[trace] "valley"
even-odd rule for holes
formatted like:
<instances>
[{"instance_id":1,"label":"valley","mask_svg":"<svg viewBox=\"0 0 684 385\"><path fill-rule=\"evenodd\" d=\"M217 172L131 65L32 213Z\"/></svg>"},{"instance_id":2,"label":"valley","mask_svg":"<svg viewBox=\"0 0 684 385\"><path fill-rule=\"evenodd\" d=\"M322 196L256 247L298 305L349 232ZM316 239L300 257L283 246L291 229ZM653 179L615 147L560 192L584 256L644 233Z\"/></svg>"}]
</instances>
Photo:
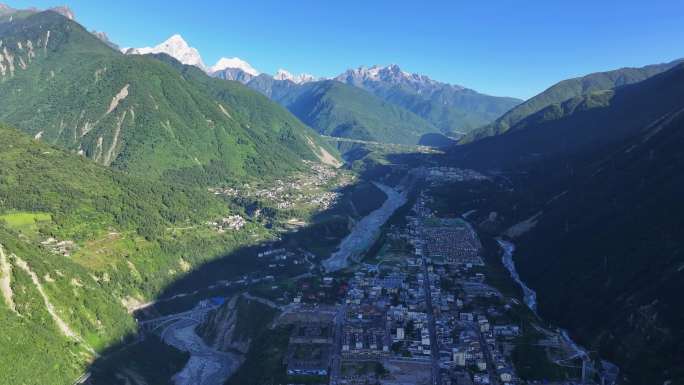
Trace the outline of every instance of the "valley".
<instances>
[{"instance_id":1,"label":"valley","mask_svg":"<svg viewBox=\"0 0 684 385\"><path fill-rule=\"evenodd\" d=\"M237 313L236 301L254 300L278 312L268 329L327 327L328 348L314 337L301 338L292 333L288 347L280 347L287 367L277 365L260 375L275 378L298 378L323 370L326 374L318 380L338 384L349 382L348 371L362 362L375 362L389 371L359 372L354 376L385 384L394 384L409 377L418 383L440 383L442 377L459 383L471 377L478 384L549 378L564 381L616 383L617 372L607 372L603 367L615 368L588 353L571 340L566 331L551 326L537 315L533 292L520 279L513 267L513 243L493 239L484 247L477 238L483 235L470 224L458 218L442 218L435 216L430 207L440 205L421 182L414 181L413 187L405 186L402 195L386 185L376 184L387 196L381 207L370 213L341 240L337 250L328 260L316 257L304 275L280 274L285 265L270 261L301 261L301 252L276 245L260 249L258 255L274 274L264 276L255 271L238 280L224 281L190 293L181 293L167 299L167 305L181 299L177 305L152 310L157 304L141 309L141 335L158 335L165 343L190 353L189 361L173 376L175 383L224 383L234 372L239 378L241 368L250 367L252 344L222 350L206 345L210 341L218 341L214 331L210 340L205 333L208 314L223 314L207 324L222 330L232 324L222 341L234 341ZM316 364L309 362L302 368L294 370L297 361L286 353L299 344L306 350L319 346L330 351ZM354 243L353 259L339 257L362 223L377 216L379 212L391 220L373 220L376 231L363 227L361 234L373 237ZM378 333L371 341L354 334L358 327L365 333ZM520 352L530 340L537 341L539 348ZM161 310L172 313L160 318L147 318ZM337 287L345 287L344 291L333 291L321 298L320 293ZM453 184L459 185L478 180L471 176ZM172 309L191 308L199 301L195 309L177 314ZM396 216L391 213L405 205L413 205ZM369 325L355 321L357 312ZM428 170L417 174L424 178L432 173ZM422 332L416 344L412 333ZM539 365L544 365L531 371L526 365ZM95 367L94 384L100 378ZM409 375L403 367L412 367ZM274 349L259 345L258 349ZM304 342L311 338L319 342Z\"/></svg>"},{"instance_id":2,"label":"valley","mask_svg":"<svg viewBox=\"0 0 684 385\"><path fill-rule=\"evenodd\" d=\"M434 3L428 8L370 3L341 10L323 2L305 6L197 3L182 8L156 4L97 4L74 0L75 12L66 6L43 9L0 4L0 358L0 384L54 385L285 385L615 385L684 383L684 314L679 293L684 290L684 172L684 61L666 42L674 37L667 21L682 13L624 3L613 18L602 17L599 5L529 4ZM648 28L649 34L617 36L635 25ZM640 23L630 12L647 15L658 22ZM561 9L573 18L547 13Z\"/></svg>"}]
</instances>

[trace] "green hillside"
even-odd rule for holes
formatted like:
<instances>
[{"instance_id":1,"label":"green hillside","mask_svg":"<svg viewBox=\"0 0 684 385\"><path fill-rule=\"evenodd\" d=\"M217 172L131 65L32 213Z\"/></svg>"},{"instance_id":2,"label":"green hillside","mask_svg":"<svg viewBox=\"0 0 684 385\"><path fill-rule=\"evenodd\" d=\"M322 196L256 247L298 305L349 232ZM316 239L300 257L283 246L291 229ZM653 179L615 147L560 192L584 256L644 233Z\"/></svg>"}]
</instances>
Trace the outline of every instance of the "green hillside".
<instances>
[{"instance_id":1,"label":"green hillside","mask_svg":"<svg viewBox=\"0 0 684 385\"><path fill-rule=\"evenodd\" d=\"M455 85L443 83L433 80L424 75L405 72L396 63L384 67L374 66L369 68L363 67L348 70L334 79L339 81L365 90L387 102L412 112L423 118L437 128L443 134L453 136L461 136L480 126L490 123L515 106L523 101L508 97L499 97L482 94L470 89Z\"/></svg>"},{"instance_id":2,"label":"green hillside","mask_svg":"<svg viewBox=\"0 0 684 385\"><path fill-rule=\"evenodd\" d=\"M220 234L205 225L206 221L219 218L233 212L228 205L202 189L187 188L141 179L98 165L87 159L40 142L16 130L0 125L0 165L0 257L2 297L0 304L0 316L4 328L0 345L0 361L0 383L45 384L71 384L97 352L121 341L122 337L135 329L135 323L125 308L153 297L185 271L235 247L253 242L251 234L260 230ZM60 323L49 312L51 306Z\"/></svg>"},{"instance_id":3,"label":"green hillside","mask_svg":"<svg viewBox=\"0 0 684 385\"><path fill-rule=\"evenodd\" d=\"M214 183L228 179L286 172L300 167L302 159L318 159L307 137L313 137L305 127L266 100L258 100L259 113L244 114L255 106L256 95L243 87L233 87L231 96L218 100L200 83L183 78L176 68L150 57L125 56L109 47L77 24L54 12L40 12L22 19L0 24L0 38L8 51L2 69L0 120L13 125L45 141L85 155L101 164L112 166L132 174L172 178L176 180L201 180Z\"/></svg>"},{"instance_id":4,"label":"green hillside","mask_svg":"<svg viewBox=\"0 0 684 385\"><path fill-rule=\"evenodd\" d=\"M286 109L258 92L252 90L238 82L219 79L210 77L196 67L184 65L167 55L153 55L152 57L173 67L188 81L198 85L221 105L220 109L229 117L249 122L248 126L250 139L262 148L273 142L279 142L284 144L292 151L304 159L315 160L335 165L339 164L337 160L340 156L335 149L319 138L317 133L305 125ZM272 158L267 154L259 153L258 157L252 160L252 164L257 166L257 175L269 174L269 169L278 169L277 158ZM232 107L232 113L227 111L224 105Z\"/></svg>"},{"instance_id":5,"label":"green hillside","mask_svg":"<svg viewBox=\"0 0 684 385\"><path fill-rule=\"evenodd\" d=\"M684 337L680 326L684 316L677 295L683 291L681 274L684 263L683 224L684 208L680 198L683 187L681 149L684 144L684 63L638 83L571 99L559 105L552 105L520 121L516 130L452 149L450 164L496 171L504 176L506 189L481 198L483 216L495 211L502 223L498 231L534 216L534 225L517 239L516 263L523 279L538 292L539 314L570 331L583 345L618 364L631 383L680 383L684 378L681 368L684 358L680 347Z\"/></svg>"},{"instance_id":6,"label":"green hillside","mask_svg":"<svg viewBox=\"0 0 684 385\"><path fill-rule=\"evenodd\" d=\"M439 130L418 116L404 109L384 101L361 89L335 81L330 80L305 84L295 98L283 102L294 115L323 135L398 144L418 144L422 135Z\"/></svg>"},{"instance_id":7,"label":"green hillside","mask_svg":"<svg viewBox=\"0 0 684 385\"><path fill-rule=\"evenodd\" d=\"M448 156L464 164L493 169L512 168L517 166L560 157L575 156L579 153L598 149L603 146L619 144L642 129L684 106L684 63L672 69L641 82L606 91L601 91L570 99L562 103L549 106L529 116L517 123L516 128L501 135L487 138L468 144L452 147Z\"/></svg>"},{"instance_id":8,"label":"green hillside","mask_svg":"<svg viewBox=\"0 0 684 385\"><path fill-rule=\"evenodd\" d=\"M406 87L394 86L393 87L374 89L374 93L391 103L395 104L415 113L434 125L447 135L462 135L491 122L522 101L518 99L505 97L497 97L486 95L467 89L458 89L447 86L442 87L427 95Z\"/></svg>"},{"instance_id":9,"label":"green hillside","mask_svg":"<svg viewBox=\"0 0 684 385\"><path fill-rule=\"evenodd\" d=\"M576 78L564 80L552 86L543 92L513 108L491 124L474 131L466 137L465 142L470 141L488 136L501 134L509 130L518 130L517 124L525 118L549 106L562 103L567 100L602 91L612 90L614 88L636 83L672 68L683 61L678 60L670 63L651 65L639 68L624 68L612 71L595 73Z\"/></svg>"}]
</instances>

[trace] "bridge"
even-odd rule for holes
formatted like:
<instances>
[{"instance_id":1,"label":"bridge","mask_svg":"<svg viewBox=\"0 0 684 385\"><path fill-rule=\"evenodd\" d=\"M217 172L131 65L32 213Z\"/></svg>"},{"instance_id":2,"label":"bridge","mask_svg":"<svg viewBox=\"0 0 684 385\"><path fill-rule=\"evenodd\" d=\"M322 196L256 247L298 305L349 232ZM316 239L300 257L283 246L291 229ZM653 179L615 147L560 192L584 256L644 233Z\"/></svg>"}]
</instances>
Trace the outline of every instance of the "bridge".
<instances>
[{"instance_id":1,"label":"bridge","mask_svg":"<svg viewBox=\"0 0 684 385\"><path fill-rule=\"evenodd\" d=\"M198 323L206 319L207 314L211 311L216 309L220 306L209 301L202 301L193 309L185 312L177 313L152 319L150 319L138 322L141 331L148 332L153 332L159 329L167 326L177 321L185 319L187 320L191 320Z\"/></svg>"}]
</instances>

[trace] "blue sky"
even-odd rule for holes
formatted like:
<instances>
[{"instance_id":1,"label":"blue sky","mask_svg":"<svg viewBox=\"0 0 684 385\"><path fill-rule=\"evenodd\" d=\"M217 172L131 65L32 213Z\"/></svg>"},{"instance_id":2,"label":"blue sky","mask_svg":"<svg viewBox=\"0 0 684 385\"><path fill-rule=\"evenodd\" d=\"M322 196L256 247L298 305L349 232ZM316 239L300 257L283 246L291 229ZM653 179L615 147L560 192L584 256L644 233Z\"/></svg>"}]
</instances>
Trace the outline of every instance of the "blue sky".
<instances>
[{"instance_id":1,"label":"blue sky","mask_svg":"<svg viewBox=\"0 0 684 385\"><path fill-rule=\"evenodd\" d=\"M88 28L107 32L112 40L122 46L149 46L158 44L174 33L179 33L202 54L205 63L211 65L221 56L239 56L263 72L273 73L281 67L296 73L307 72L319 76L333 76L348 68L364 65L397 63L405 70L425 74L437 80L463 85L485 93L528 98L560 80L597 71L669 61L684 56L684 0L621 1L615 0L469 0L420 1L386 0L367 1L297 0L284 1L236 0L219 1L199 0L194 1L124 0L110 1L72 0L66 3L76 12L77 20ZM66 0L5 1L16 8L55 6Z\"/></svg>"}]
</instances>

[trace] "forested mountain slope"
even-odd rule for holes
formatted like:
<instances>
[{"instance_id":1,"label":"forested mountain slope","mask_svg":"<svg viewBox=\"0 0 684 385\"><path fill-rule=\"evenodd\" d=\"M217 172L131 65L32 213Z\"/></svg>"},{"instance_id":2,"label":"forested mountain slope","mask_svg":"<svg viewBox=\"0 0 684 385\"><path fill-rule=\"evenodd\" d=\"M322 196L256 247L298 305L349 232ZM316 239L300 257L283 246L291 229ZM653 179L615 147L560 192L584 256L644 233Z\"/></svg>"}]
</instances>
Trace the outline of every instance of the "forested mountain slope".
<instances>
[{"instance_id":1,"label":"forested mountain slope","mask_svg":"<svg viewBox=\"0 0 684 385\"><path fill-rule=\"evenodd\" d=\"M386 101L408 110L420 116L438 128L443 133L449 135L461 135L491 122L522 101L514 98L485 95L464 87L439 82L431 79L424 75L405 72L397 65L390 66L351 69L338 76L335 80L361 88Z\"/></svg>"},{"instance_id":2,"label":"forested mountain slope","mask_svg":"<svg viewBox=\"0 0 684 385\"><path fill-rule=\"evenodd\" d=\"M570 330L582 343L618 364L631 383L663 383L668 380L684 381L682 342L684 338L681 326L684 315L679 305L684 271L684 205L680 199L684 187L682 147L684 143L684 64L638 83L573 99L546 108L519 122L521 129L452 149L453 164L497 171L506 177L512 187L497 200L506 202L498 206L499 216L508 220L508 226L529 219L527 232L505 232L516 236L516 261L522 277L537 293L541 315Z\"/></svg>"},{"instance_id":3,"label":"forested mountain slope","mask_svg":"<svg viewBox=\"0 0 684 385\"><path fill-rule=\"evenodd\" d=\"M40 142L17 130L0 126L0 243L0 285L1 291L0 312L3 328L0 346L0 383L51 384L71 384L97 352L121 341L122 337L136 328L127 310L157 294L180 274L214 256L250 241L248 234L220 234L206 226L206 222L226 215L233 210L202 188L186 188L138 178L104 167L80 156Z\"/></svg>"},{"instance_id":4,"label":"forested mountain slope","mask_svg":"<svg viewBox=\"0 0 684 385\"><path fill-rule=\"evenodd\" d=\"M277 80L267 74L262 74L247 81L247 86L262 93L285 107L302 121L323 135L378 142L398 144L417 144L423 134L436 133L440 130L429 122L408 110L377 97L363 89L332 80L315 81L298 84L288 80Z\"/></svg>"},{"instance_id":5,"label":"forested mountain slope","mask_svg":"<svg viewBox=\"0 0 684 385\"><path fill-rule=\"evenodd\" d=\"M684 290L684 205L681 196L684 186L684 160L681 150L684 145L684 109L680 109L642 129L625 143L594 154L583 162L571 161L547 165L546 173L563 173L563 168L572 167L572 175L540 208L535 227L520 238L517 261L522 274L532 286L538 289L541 312L567 327L604 355L619 363L633 383L663 383L670 378L679 383L684 380L684 352L681 348L684 338L681 326L684 318L680 295Z\"/></svg>"},{"instance_id":6,"label":"forested mountain slope","mask_svg":"<svg viewBox=\"0 0 684 385\"><path fill-rule=\"evenodd\" d=\"M553 105L559 104L567 100L580 97L602 91L607 91L619 87L640 82L650 77L669 70L683 61L678 60L667 63L651 65L638 68L624 68L611 71L594 73L581 77L564 80L550 87L546 90L513 108L491 124L487 125L472 132L466 137L464 141L470 141L488 136L501 134L507 131L520 129L517 124L527 117Z\"/></svg>"},{"instance_id":7,"label":"forested mountain slope","mask_svg":"<svg viewBox=\"0 0 684 385\"><path fill-rule=\"evenodd\" d=\"M304 84L296 97L284 103L288 109L305 123L312 127L322 134L331 136L398 144L418 144L423 134L438 132L437 128L420 117L409 111L384 101L361 89L331 80L323 81Z\"/></svg>"},{"instance_id":8,"label":"forested mountain slope","mask_svg":"<svg viewBox=\"0 0 684 385\"><path fill-rule=\"evenodd\" d=\"M173 67L149 57L126 56L112 49L74 22L54 12L49 11L33 14L23 19L0 24L0 38L3 42L0 91L0 120L16 126L42 140L82 154L102 164L112 166L134 174L201 179L215 182L233 178L247 177L255 173L281 173L299 167L302 159L316 160L317 156L309 141L317 142L315 134L267 100L260 103L261 112L271 117L267 121L239 112L252 107L255 98L248 90L237 88L230 99L218 100L200 84L183 78Z\"/></svg>"},{"instance_id":9,"label":"forested mountain slope","mask_svg":"<svg viewBox=\"0 0 684 385\"><path fill-rule=\"evenodd\" d=\"M567 100L560 104L551 105L522 120L516 125L519 129L469 144L452 147L449 155L460 162L490 168L512 168L527 163L567 156L572 156L608 145L621 143L644 127L653 123L684 107L684 63L666 72L654 76L642 82L607 91L601 91Z\"/></svg>"}]
</instances>

